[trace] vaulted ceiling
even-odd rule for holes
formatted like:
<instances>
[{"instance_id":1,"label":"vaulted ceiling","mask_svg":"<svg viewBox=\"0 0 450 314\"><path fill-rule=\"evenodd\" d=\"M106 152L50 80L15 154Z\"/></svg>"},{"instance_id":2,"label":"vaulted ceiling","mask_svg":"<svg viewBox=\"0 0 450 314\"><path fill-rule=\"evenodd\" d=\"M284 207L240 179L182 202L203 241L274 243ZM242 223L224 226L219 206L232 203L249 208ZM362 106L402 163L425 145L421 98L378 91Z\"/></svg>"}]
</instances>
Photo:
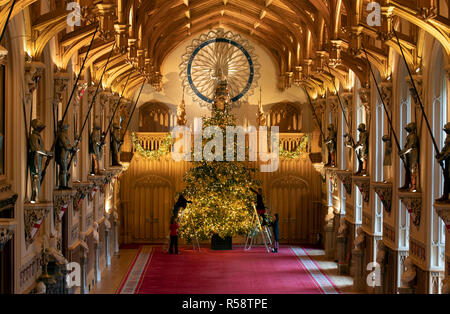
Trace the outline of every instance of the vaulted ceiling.
<instances>
[{"instance_id":1,"label":"vaulted ceiling","mask_svg":"<svg viewBox=\"0 0 450 314\"><path fill-rule=\"evenodd\" d=\"M283 89L295 84L305 85L314 95L323 94L326 89L333 90L335 79L339 80L344 89L350 88L349 69L354 72L363 85L367 84L369 71L362 47L367 49L370 61L380 73L383 79L388 77L392 70L392 51L400 51L392 35L392 27L398 29L401 42L411 67L419 67L421 62L420 50L426 32L437 38L444 46L448 63L450 54L449 41L449 19L438 15L437 0L381 0L383 16L381 26L371 26L367 24L369 0L77 0L81 8L81 25L67 28L67 19L72 12L67 10L66 2L58 0L17 0L12 17L23 11L27 26L27 49L32 58L38 61L50 39L56 36L57 56L55 62L58 68L64 71L73 55L79 56L75 67L79 67L86 54L93 35L96 36L86 63L94 81L99 79L110 53L114 49L108 67L104 85L118 92L129 81L125 92L129 97L145 79L157 89L161 88L161 67L167 57L177 46L203 32L220 27L230 29L247 37L266 49L277 66L279 78L279 88ZM10 0L0 0L0 26L4 24Z\"/></svg>"}]
</instances>

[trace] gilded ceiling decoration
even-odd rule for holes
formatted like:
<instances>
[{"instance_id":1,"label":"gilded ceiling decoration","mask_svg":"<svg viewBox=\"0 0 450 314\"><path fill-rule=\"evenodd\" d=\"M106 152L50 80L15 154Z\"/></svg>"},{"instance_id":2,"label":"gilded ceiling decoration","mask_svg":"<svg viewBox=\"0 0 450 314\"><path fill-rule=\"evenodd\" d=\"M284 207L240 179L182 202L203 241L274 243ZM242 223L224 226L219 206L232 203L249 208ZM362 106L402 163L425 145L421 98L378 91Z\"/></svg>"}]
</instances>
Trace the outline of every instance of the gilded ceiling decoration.
<instances>
[{"instance_id":1,"label":"gilded ceiling decoration","mask_svg":"<svg viewBox=\"0 0 450 314\"><path fill-rule=\"evenodd\" d=\"M196 101L202 106L210 107L215 93L216 85L218 79L226 79L229 87L231 99L236 107L241 101L245 101L253 92L259 78L259 65L253 48L246 39L241 36L230 31L225 32L223 29L217 29L204 34L193 40L191 44L187 47L186 54L182 57L183 61L180 67L181 70L180 75L183 85L192 97Z\"/></svg>"},{"instance_id":2,"label":"gilded ceiling decoration","mask_svg":"<svg viewBox=\"0 0 450 314\"><path fill-rule=\"evenodd\" d=\"M366 48L370 62L385 80L392 74L393 51L401 52L393 35L394 28L398 31L401 44L411 69L421 68L423 46L427 32L443 45L446 64L450 64L450 19L448 9L443 10L440 0L389 0L377 1L379 17L367 0L132 0L79 0L80 23L68 28L68 19L73 17L74 12L68 10L66 1L54 0L43 1L37 0L18 0L12 12L12 18L22 12L26 25L26 51L34 61L41 61L43 50L52 38L56 38L56 57L54 61L59 70L65 71L72 57L76 54L75 70L80 67L93 33L98 25L99 30L86 66L94 81L98 81L112 46L116 42L115 51L105 77L104 87L120 93L125 85L128 75L133 72L124 93L129 98L144 80L159 91L162 87L162 66L169 55L180 45L212 30L223 28L244 36L267 51L277 68L278 87L283 90L295 84L304 86L315 96L324 94L327 89L333 92L333 83L339 82L344 89L352 89L349 73L350 69L360 81L362 86L368 86L369 70L362 47ZM210 54L216 45L222 49L239 52L236 45L224 45L216 43L204 47L193 61L199 62L201 56ZM9 0L0 0L0 27L4 26L9 7ZM208 98L210 88L198 86L196 96L202 95ZM235 84L237 89L243 88L240 77ZM211 62L220 63L217 54ZM203 66L210 68L214 65L203 62Z\"/></svg>"}]
</instances>

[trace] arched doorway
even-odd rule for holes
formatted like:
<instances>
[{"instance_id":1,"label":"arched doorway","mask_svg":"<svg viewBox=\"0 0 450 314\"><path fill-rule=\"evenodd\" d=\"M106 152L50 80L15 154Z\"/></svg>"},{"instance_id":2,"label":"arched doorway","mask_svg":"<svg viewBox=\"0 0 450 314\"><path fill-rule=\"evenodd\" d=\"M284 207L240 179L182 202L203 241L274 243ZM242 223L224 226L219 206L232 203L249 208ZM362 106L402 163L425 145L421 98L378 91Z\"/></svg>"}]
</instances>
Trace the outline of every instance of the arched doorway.
<instances>
[{"instance_id":1,"label":"arched doorway","mask_svg":"<svg viewBox=\"0 0 450 314\"><path fill-rule=\"evenodd\" d=\"M150 175L136 181L131 196L131 201L132 219L128 220L127 230L131 236L131 241L135 243L158 242L163 242L166 238L169 227L171 208L173 204L173 200L174 191L172 185L169 181L162 177L154 175Z\"/></svg>"},{"instance_id":2,"label":"arched doorway","mask_svg":"<svg viewBox=\"0 0 450 314\"><path fill-rule=\"evenodd\" d=\"M272 214L279 213L280 242L285 243L303 243L308 242L310 233L309 219L308 215L312 206L312 197L307 182L300 178L288 175L274 180L271 185L270 199Z\"/></svg>"}]
</instances>

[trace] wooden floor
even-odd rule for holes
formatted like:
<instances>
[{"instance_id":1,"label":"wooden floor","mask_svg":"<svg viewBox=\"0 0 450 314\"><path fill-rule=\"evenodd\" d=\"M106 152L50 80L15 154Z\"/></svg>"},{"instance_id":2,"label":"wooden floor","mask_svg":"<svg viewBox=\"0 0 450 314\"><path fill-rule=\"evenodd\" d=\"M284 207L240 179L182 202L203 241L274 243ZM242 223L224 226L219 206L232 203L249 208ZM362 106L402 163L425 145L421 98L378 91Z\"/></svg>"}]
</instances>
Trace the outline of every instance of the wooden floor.
<instances>
[{"instance_id":1,"label":"wooden floor","mask_svg":"<svg viewBox=\"0 0 450 314\"><path fill-rule=\"evenodd\" d=\"M118 256L113 256L111 260L111 266L107 269L103 270L102 275L102 280L89 292L92 294L114 294L118 289L121 283L128 271L134 258L138 252L138 249L121 249ZM353 279L348 276L341 276L337 274L337 264L334 262L326 259L324 250L318 249L310 250L309 249L310 256L318 265L332 280L342 293L353 293L352 291Z\"/></svg>"},{"instance_id":2,"label":"wooden floor","mask_svg":"<svg viewBox=\"0 0 450 314\"><path fill-rule=\"evenodd\" d=\"M138 251L137 249L121 249L118 256L113 256L111 259L111 266L103 270L102 275L101 281L89 292L92 294L114 294L119 287L128 270L130 267L132 262Z\"/></svg>"}]
</instances>

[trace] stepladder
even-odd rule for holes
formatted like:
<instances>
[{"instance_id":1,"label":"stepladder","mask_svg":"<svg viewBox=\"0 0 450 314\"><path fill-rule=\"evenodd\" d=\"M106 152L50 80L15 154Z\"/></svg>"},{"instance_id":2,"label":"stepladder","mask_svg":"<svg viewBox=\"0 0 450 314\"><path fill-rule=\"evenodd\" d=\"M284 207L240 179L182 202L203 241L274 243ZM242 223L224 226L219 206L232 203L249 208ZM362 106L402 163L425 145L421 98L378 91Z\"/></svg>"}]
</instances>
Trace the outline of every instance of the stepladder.
<instances>
[{"instance_id":1,"label":"stepladder","mask_svg":"<svg viewBox=\"0 0 450 314\"><path fill-rule=\"evenodd\" d=\"M268 253L270 253L270 248L272 245L271 234L270 230L267 225L262 226L260 216L257 211L255 206L253 205L254 212L252 220L252 228L248 234L246 240L245 246L245 250L251 250L252 246L257 243L256 242L259 236L260 237Z\"/></svg>"}]
</instances>

